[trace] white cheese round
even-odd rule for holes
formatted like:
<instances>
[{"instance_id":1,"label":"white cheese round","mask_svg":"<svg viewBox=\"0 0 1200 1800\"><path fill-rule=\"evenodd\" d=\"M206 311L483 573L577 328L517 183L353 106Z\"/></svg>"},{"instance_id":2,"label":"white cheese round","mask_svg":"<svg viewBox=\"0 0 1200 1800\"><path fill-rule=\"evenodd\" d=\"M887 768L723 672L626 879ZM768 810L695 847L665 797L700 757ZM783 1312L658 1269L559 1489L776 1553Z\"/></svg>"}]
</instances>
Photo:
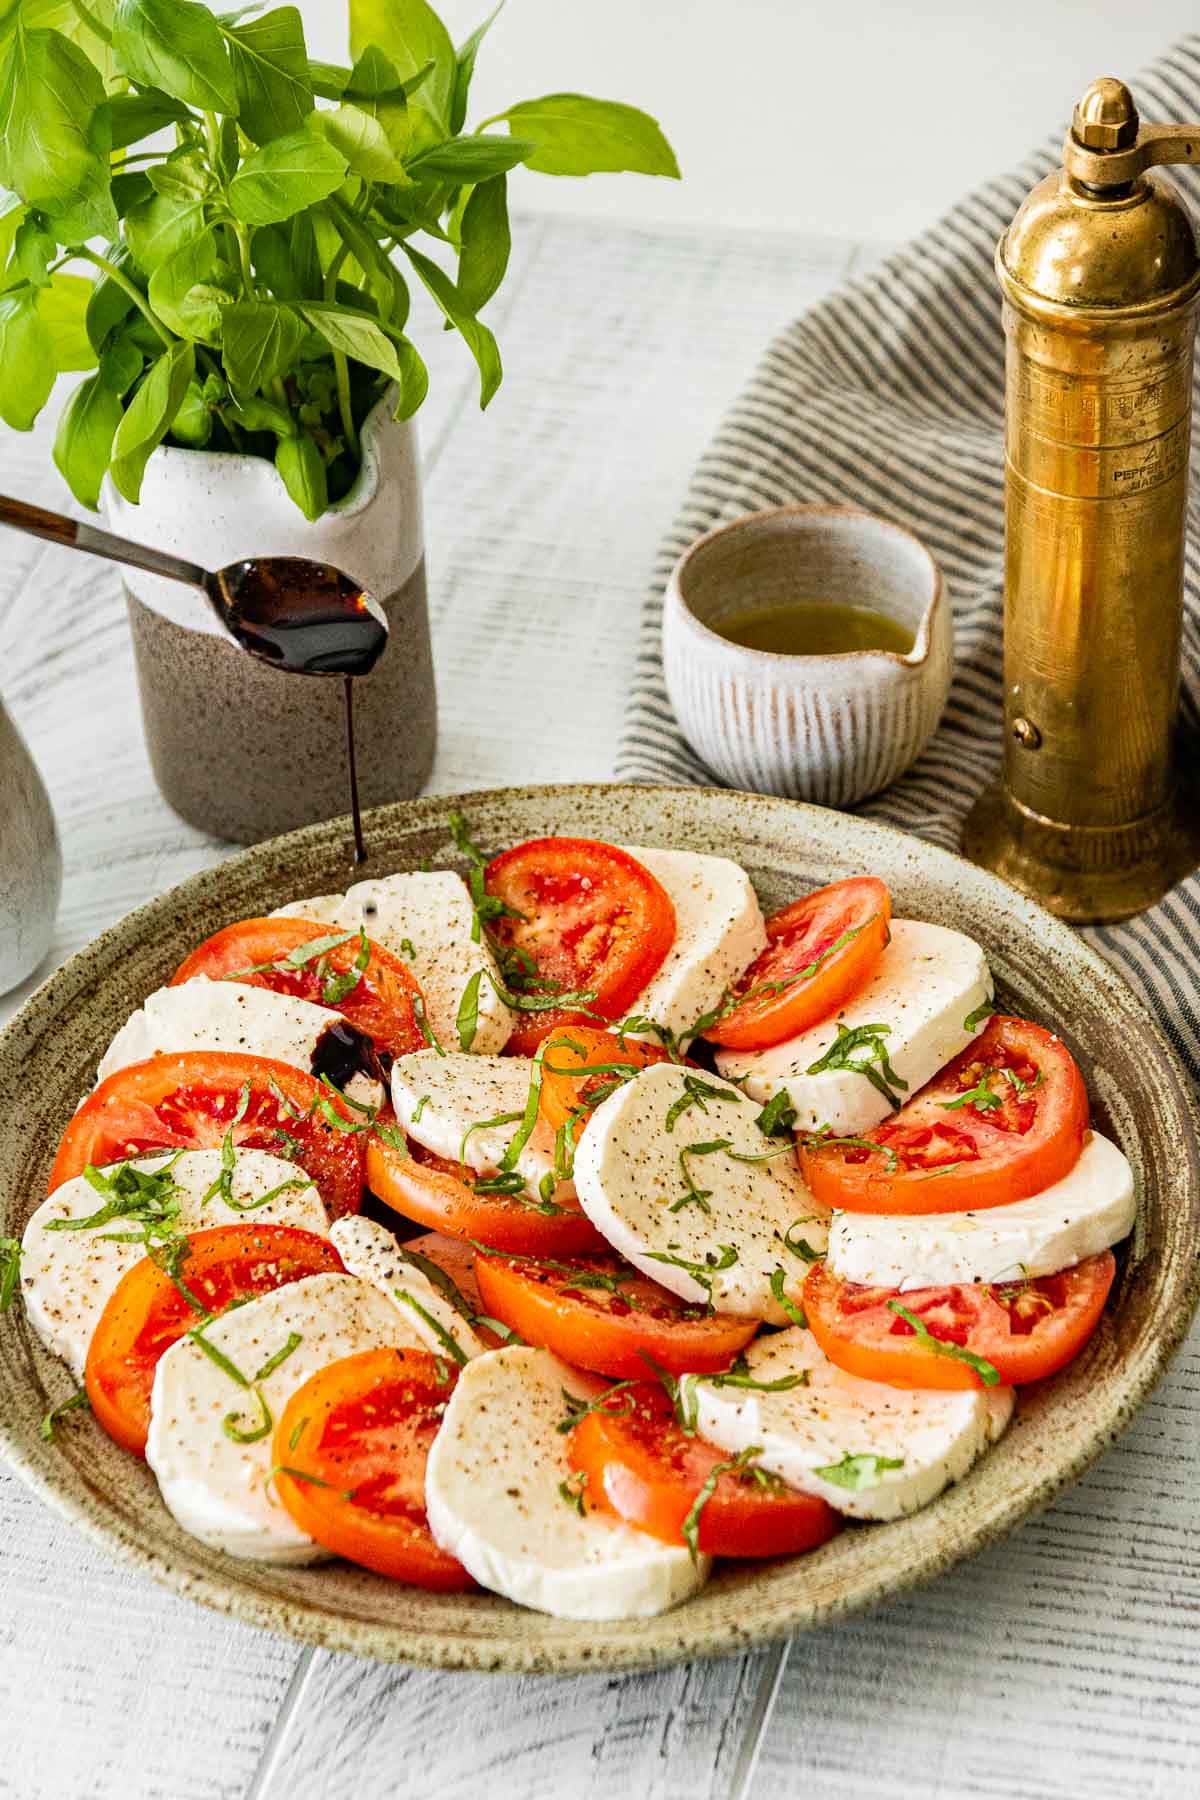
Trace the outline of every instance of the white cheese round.
<instances>
[{"instance_id":1,"label":"white cheese round","mask_svg":"<svg viewBox=\"0 0 1200 1800\"><path fill-rule=\"evenodd\" d=\"M61 1184L37 1209L26 1226L22 1242L21 1283L28 1318L43 1342L82 1378L91 1339L103 1309L125 1273L144 1257L143 1245L114 1241L113 1234L134 1228L118 1219L84 1230L51 1229L57 1220L88 1218L104 1207L107 1198L80 1176ZM297 1165L256 1149L237 1150L230 1188L235 1202L244 1205L282 1187L275 1198L249 1212L229 1208L218 1193L204 1199L221 1173L222 1154L219 1149L185 1151L174 1160L171 1172L179 1204L176 1226L181 1233L228 1225L291 1225L325 1237L329 1231L319 1192ZM158 1153L133 1160L133 1167L150 1174L172 1161L172 1153Z\"/></svg>"},{"instance_id":2,"label":"white cheese round","mask_svg":"<svg viewBox=\"0 0 1200 1800\"><path fill-rule=\"evenodd\" d=\"M810 1332L794 1327L776 1335L759 1337L744 1352L750 1375L765 1382L801 1374L803 1383L775 1393L715 1385L703 1377L695 1382L698 1434L732 1456L758 1445L757 1463L794 1487L818 1495L843 1514L862 1519L887 1520L919 1510L965 1473L1006 1426L1013 1409L1012 1389L904 1390L860 1379L829 1363Z\"/></svg>"},{"instance_id":3,"label":"white cheese round","mask_svg":"<svg viewBox=\"0 0 1200 1800\"><path fill-rule=\"evenodd\" d=\"M562 1390L586 1398L603 1388L540 1348L512 1347L484 1355L461 1372L427 1462L426 1502L429 1524L438 1543L457 1557L480 1584L524 1606L564 1618L594 1620L655 1616L691 1596L706 1580L712 1559L701 1555L694 1564L684 1546L675 1548L589 1507L584 1487L582 1515L569 1497L581 1487L568 1462L567 1437L556 1428L567 1412Z\"/></svg>"},{"instance_id":4,"label":"white cheese round","mask_svg":"<svg viewBox=\"0 0 1200 1800\"><path fill-rule=\"evenodd\" d=\"M575 1157L575 1185L583 1211L613 1246L645 1274L685 1300L702 1304L710 1299L717 1310L786 1325L789 1316L771 1290L772 1277L782 1268L786 1295L797 1300L807 1264L782 1241L789 1234L816 1255L825 1251L829 1214L805 1186L790 1139L768 1139L756 1128L757 1105L726 1084L672 1063L649 1066L601 1103L583 1131ZM667 1124L673 1109L687 1101L689 1083L697 1082L701 1096ZM687 1200L688 1181L702 1199ZM729 1149L700 1149L725 1142Z\"/></svg>"}]
</instances>

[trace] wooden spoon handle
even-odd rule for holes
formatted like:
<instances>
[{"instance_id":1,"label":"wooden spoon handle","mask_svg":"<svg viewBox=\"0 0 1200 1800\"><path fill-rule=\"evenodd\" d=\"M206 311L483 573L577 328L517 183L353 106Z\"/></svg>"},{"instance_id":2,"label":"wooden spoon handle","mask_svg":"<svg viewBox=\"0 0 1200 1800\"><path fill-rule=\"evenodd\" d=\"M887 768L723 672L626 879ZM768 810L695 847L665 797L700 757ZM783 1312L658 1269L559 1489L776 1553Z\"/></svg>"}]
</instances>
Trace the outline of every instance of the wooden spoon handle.
<instances>
[{"instance_id":1,"label":"wooden spoon handle","mask_svg":"<svg viewBox=\"0 0 1200 1800\"><path fill-rule=\"evenodd\" d=\"M70 517L8 496L0 495L0 523L63 546L143 569L148 572L196 586L211 595L214 580L204 568L164 552L112 534Z\"/></svg>"}]
</instances>

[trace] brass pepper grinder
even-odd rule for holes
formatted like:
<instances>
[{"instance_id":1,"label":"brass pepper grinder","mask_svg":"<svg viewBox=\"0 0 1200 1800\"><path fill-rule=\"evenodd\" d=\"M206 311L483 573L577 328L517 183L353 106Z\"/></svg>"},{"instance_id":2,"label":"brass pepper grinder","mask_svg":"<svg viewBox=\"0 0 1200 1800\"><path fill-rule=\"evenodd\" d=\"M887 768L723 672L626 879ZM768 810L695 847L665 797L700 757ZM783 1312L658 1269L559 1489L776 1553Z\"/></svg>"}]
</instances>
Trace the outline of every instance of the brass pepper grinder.
<instances>
[{"instance_id":1,"label":"brass pepper grinder","mask_svg":"<svg viewBox=\"0 0 1200 1800\"><path fill-rule=\"evenodd\" d=\"M1193 219L1170 179L1149 172L1151 164L1200 162L1200 125L1141 125L1132 96L1121 81L1095 81L1078 104L1064 147L1064 168L1036 186L1022 205L996 251L1007 344L1006 404L1005 757L1002 781L979 799L967 823L963 850L1063 917L1078 922L1122 919L1147 907L1200 861L1200 807L1190 769L1181 777L1177 756L1183 576L1194 335L1200 288L1200 251Z\"/></svg>"}]
</instances>

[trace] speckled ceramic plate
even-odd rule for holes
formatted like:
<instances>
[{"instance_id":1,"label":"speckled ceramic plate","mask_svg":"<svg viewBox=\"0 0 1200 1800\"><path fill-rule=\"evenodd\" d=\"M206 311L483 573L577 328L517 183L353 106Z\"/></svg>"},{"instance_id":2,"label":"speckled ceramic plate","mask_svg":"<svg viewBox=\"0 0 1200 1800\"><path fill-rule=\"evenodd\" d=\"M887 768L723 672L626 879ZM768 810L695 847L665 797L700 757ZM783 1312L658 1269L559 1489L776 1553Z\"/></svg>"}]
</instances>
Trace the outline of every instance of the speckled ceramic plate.
<instances>
[{"instance_id":1,"label":"speckled ceramic plate","mask_svg":"<svg viewBox=\"0 0 1200 1800\"><path fill-rule=\"evenodd\" d=\"M163 1509L149 1470L120 1451L85 1414L70 1415L49 1445L38 1436L43 1413L72 1388L68 1371L41 1350L17 1306L0 1323L0 1442L26 1481L95 1538L175 1590L248 1621L330 1647L386 1659L457 1668L541 1671L639 1667L735 1649L863 1608L943 1570L1044 1505L1113 1441L1154 1384L1188 1324L1197 1298L1200 1198L1196 1123L1186 1079L1164 1039L1121 980L1070 931L988 874L886 827L804 805L720 791L585 786L482 792L459 801L485 848L554 832L724 853L746 866L768 911L807 887L868 870L889 883L898 913L959 927L984 944L1007 1005L1060 1029L1084 1069L1098 1124L1117 1138L1133 1161L1141 1194L1138 1224L1102 1327L1082 1357L1056 1380L1025 1392L1011 1432L964 1481L911 1520L849 1529L807 1558L723 1569L699 1596L657 1620L575 1624L520 1610L492 1596L430 1596L336 1563L305 1570L232 1561L186 1536ZM56 1141L112 1033L197 941L221 925L291 898L343 886L349 876L345 822L307 829L240 854L132 914L64 966L33 997L0 1041L0 1234L17 1235L43 1192ZM369 818L372 872L454 862L444 798L384 807Z\"/></svg>"}]
</instances>

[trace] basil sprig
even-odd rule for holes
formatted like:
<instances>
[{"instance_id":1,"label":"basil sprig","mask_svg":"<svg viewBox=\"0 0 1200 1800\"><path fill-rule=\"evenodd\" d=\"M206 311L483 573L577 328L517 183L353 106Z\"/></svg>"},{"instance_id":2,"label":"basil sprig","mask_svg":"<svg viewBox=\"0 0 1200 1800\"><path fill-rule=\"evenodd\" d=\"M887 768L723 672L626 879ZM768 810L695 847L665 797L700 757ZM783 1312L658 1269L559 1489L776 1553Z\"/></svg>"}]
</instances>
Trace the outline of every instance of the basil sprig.
<instances>
[{"instance_id":1,"label":"basil sprig","mask_svg":"<svg viewBox=\"0 0 1200 1800\"><path fill-rule=\"evenodd\" d=\"M138 501L147 461L158 444L252 453L273 461L294 503L312 520L348 491L361 464L361 424L385 388L394 383L396 416L413 415L428 391L428 369L407 332L412 284L424 290L477 364L480 404L487 406L503 378L499 346L481 315L503 281L510 256L507 173L519 165L557 177L617 169L677 178L676 159L655 120L632 106L566 93L518 102L465 130L475 57L495 13L458 50L428 0L349 0L350 66L311 60L297 8L221 10L192 0L76 0L69 6L6 6L0 32L0 184L13 198L0 221L0 417L14 429L29 430L62 372L85 372L63 410L53 457L78 500L94 510L106 472L126 500ZM94 281L69 271L79 261L92 265Z\"/></svg>"}]
</instances>

